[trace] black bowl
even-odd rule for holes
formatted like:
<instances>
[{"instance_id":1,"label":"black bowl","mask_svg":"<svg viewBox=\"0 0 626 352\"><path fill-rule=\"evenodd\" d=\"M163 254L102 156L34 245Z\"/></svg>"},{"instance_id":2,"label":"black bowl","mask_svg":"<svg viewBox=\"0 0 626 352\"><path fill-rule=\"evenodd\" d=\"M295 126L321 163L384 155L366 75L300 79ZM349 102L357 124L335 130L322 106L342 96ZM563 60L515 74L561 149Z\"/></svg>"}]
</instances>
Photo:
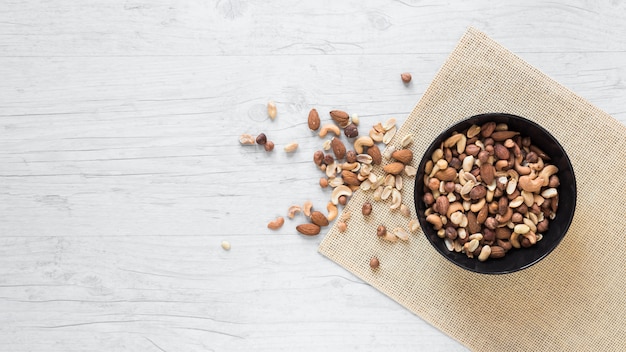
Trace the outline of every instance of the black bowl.
<instances>
[{"instance_id":1,"label":"black bowl","mask_svg":"<svg viewBox=\"0 0 626 352\"><path fill-rule=\"evenodd\" d=\"M568 230L574 214L576 201L576 184L573 169L569 159L562 147L554 137L542 127L532 121L515 115L500 113L488 113L471 117L456 124L441 133L431 144L422 158L417 173L414 198L418 218L421 226L427 238L437 251L453 263L463 268L474 272L488 274L499 274L510 273L527 268L544 258L558 245ZM550 221L549 229L543 235L543 239L530 248L512 249L508 251L504 257L496 259L490 258L482 263L475 258L468 258L465 254L448 250L442 238L438 237L437 232L430 223L426 222L424 214L427 208L423 201L424 189L424 167L435 149L440 147L442 142L452 135L454 131L462 132L474 124L481 125L490 121L508 124L510 130L519 131L522 135L531 137L532 143L545 152L551 159L550 163L556 165L559 170L560 186L558 187L559 205L555 219Z\"/></svg>"}]
</instances>

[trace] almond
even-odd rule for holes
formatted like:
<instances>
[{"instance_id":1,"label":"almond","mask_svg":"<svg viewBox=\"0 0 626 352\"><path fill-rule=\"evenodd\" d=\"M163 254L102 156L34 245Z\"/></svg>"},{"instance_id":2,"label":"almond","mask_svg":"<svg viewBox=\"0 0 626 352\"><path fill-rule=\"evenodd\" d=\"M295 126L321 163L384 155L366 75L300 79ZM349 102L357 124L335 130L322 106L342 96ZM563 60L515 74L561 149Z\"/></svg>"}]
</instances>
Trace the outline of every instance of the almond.
<instances>
[{"instance_id":1,"label":"almond","mask_svg":"<svg viewBox=\"0 0 626 352\"><path fill-rule=\"evenodd\" d=\"M393 162L383 167L384 171L389 174L396 175L400 174L404 169L404 164L400 162Z\"/></svg>"},{"instance_id":2,"label":"almond","mask_svg":"<svg viewBox=\"0 0 626 352\"><path fill-rule=\"evenodd\" d=\"M382 155L378 146L375 145L369 146L366 153L372 157L372 164L381 164L382 162Z\"/></svg>"},{"instance_id":3,"label":"almond","mask_svg":"<svg viewBox=\"0 0 626 352\"><path fill-rule=\"evenodd\" d=\"M455 169L451 167L447 167L446 169L438 171L435 175L435 178L439 179L441 181L453 181L457 178L457 173Z\"/></svg>"},{"instance_id":4,"label":"almond","mask_svg":"<svg viewBox=\"0 0 626 352\"><path fill-rule=\"evenodd\" d=\"M307 224L302 224L297 226L296 229L299 233L304 234L302 235L313 236L319 234L321 229L320 226L317 225L313 223L305 223Z\"/></svg>"},{"instance_id":5,"label":"almond","mask_svg":"<svg viewBox=\"0 0 626 352\"><path fill-rule=\"evenodd\" d=\"M362 183L358 179L356 174L350 171L346 170L345 170L341 173L344 184L352 186L358 186Z\"/></svg>"},{"instance_id":6,"label":"almond","mask_svg":"<svg viewBox=\"0 0 626 352\"><path fill-rule=\"evenodd\" d=\"M331 118L342 128L343 128L347 127L350 123L350 119L349 114L345 112L340 110L334 110L330 111L330 113Z\"/></svg>"},{"instance_id":7,"label":"almond","mask_svg":"<svg viewBox=\"0 0 626 352\"><path fill-rule=\"evenodd\" d=\"M519 132L513 131L498 131L491 134L491 138L495 141L497 142L501 142L513 137L519 134Z\"/></svg>"},{"instance_id":8,"label":"almond","mask_svg":"<svg viewBox=\"0 0 626 352\"><path fill-rule=\"evenodd\" d=\"M480 233L481 231L481 226L477 219L476 215L472 212L471 211L467 213L468 224L467 226L470 232L470 234Z\"/></svg>"},{"instance_id":9,"label":"almond","mask_svg":"<svg viewBox=\"0 0 626 352\"><path fill-rule=\"evenodd\" d=\"M505 251L502 247L498 246L491 246L491 251L489 257L490 258L501 258L505 256Z\"/></svg>"},{"instance_id":10,"label":"almond","mask_svg":"<svg viewBox=\"0 0 626 352\"><path fill-rule=\"evenodd\" d=\"M312 131L316 131L320 126L320 118L318 113L316 109L311 109L308 116L308 126Z\"/></svg>"},{"instance_id":11,"label":"almond","mask_svg":"<svg viewBox=\"0 0 626 352\"><path fill-rule=\"evenodd\" d=\"M404 164L408 164L412 161L413 157L413 154L411 150L407 149L401 149L393 152L391 156L395 159L403 163Z\"/></svg>"},{"instance_id":12,"label":"almond","mask_svg":"<svg viewBox=\"0 0 626 352\"><path fill-rule=\"evenodd\" d=\"M486 163L485 164L481 164L480 169L480 175L482 179L482 180L485 184L490 185L493 181L495 177L495 169L493 165Z\"/></svg>"},{"instance_id":13,"label":"almond","mask_svg":"<svg viewBox=\"0 0 626 352\"><path fill-rule=\"evenodd\" d=\"M491 136L495 129L496 125L496 123L494 122L490 122L483 124L481 127L480 133L482 137L487 138Z\"/></svg>"},{"instance_id":14,"label":"almond","mask_svg":"<svg viewBox=\"0 0 626 352\"><path fill-rule=\"evenodd\" d=\"M345 157L346 153L346 149L344 144L338 138L334 137L331 141L331 147L335 155L337 160L343 159Z\"/></svg>"},{"instance_id":15,"label":"almond","mask_svg":"<svg viewBox=\"0 0 626 352\"><path fill-rule=\"evenodd\" d=\"M328 226L329 222L325 215L322 213L318 211L313 211L311 214L310 218L313 224L317 225L321 227Z\"/></svg>"},{"instance_id":16,"label":"almond","mask_svg":"<svg viewBox=\"0 0 626 352\"><path fill-rule=\"evenodd\" d=\"M442 195L437 198L436 203L436 211L441 214L446 214L449 208L450 203L448 197L443 195Z\"/></svg>"},{"instance_id":17,"label":"almond","mask_svg":"<svg viewBox=\"0 0 626 352\"><path fill-rule=\"evenodd\" d=\"M503 145L499 143L496 143L494 147L494 153L498 159L503 160L508 160L510 156L510 153L508 149Z\"/></svg>"}]
</instances>

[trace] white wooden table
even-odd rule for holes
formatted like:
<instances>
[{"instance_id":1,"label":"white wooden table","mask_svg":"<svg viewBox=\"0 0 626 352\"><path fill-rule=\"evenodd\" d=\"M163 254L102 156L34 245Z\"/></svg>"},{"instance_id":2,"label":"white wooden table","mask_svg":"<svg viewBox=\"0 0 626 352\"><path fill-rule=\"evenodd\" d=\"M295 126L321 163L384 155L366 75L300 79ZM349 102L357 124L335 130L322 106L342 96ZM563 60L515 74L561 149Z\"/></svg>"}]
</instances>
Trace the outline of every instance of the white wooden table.
<instances>
[{"instance_id":1,"label":"white wooden table","mask_svg":"<svg viewBox=\"0 0 626 352\"><path fill-rule=\"evenodd\" d=\"M330 109L337 108L360 114L363 133L374 123L394 116L402 123L467 27L473 25L583 97L626 124L626 4L619 1L522 1L503 4L490 1L452 2L403 0L392 2L361 1L337 2L110 0L69 1L5 0L0 7L0 351L346 351L353 350L394 351L410 350L461 351L465 348L316 252L323 235L306 239L294 231L297 221L288 221L278 233L267 230L266 223L277 215L285 216L288 206L309 200L322 209L330 194L316 185L320 174L310 160L322 141L307 130L306 115L315 106L326 120ZM277 145L272 153L238 144L239 134L265 132ZM269 99L277 101L278 117L271 122L264 107ZM301 145L290 157L281 148L293 139ZM412 84L404 86L398 75L406 70L413 74ZM219 246L224 239L233 245L229 252Z\"/></svg>"}]
</instances>

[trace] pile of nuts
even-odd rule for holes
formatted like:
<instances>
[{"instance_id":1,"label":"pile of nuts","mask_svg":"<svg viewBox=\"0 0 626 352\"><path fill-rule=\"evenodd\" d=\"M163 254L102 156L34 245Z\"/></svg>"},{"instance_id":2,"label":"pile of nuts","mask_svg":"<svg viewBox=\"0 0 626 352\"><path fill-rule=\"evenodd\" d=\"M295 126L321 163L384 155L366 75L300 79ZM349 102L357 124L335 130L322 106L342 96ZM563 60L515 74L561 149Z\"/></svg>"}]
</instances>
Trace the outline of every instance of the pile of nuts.
<instances>
[{"instance_id":1,"label":"pile of nuts","mask_svg":"<svg viewBox=\"0 0 626 352\"><path fill-rule=\"evenodd\" d=\"M510 249L531 247L543 238L543 233L549 228L549 221L555 218L558 207L558 167L549 163L550 157L533 144L530 137L522 137L519 132L509 130L507 125L488 122L481 126L473 125L461 133L456 133L442 142L441 146L433 152L425 167L423 201L428 208L425 213L427 222L431 224L450 251L463 252L469 257L484 261L490 258L502 258Z\"/></svg>"}]
</instances>

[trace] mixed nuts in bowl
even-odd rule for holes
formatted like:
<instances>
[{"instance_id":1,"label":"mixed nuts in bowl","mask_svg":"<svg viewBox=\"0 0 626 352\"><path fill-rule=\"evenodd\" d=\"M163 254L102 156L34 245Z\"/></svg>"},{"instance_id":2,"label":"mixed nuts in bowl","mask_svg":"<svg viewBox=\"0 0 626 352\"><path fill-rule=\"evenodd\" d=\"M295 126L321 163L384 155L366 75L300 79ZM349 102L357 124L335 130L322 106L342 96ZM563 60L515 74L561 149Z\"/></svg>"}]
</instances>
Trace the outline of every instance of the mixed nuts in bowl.
<instances>
[{"instance_id":1,"label":"mixed nuts in bowl","mask_svg":"<svg viewBox=\"0 0 626 352\"><path fill-rule=\"evenodd\" d=\"M509 273L529 267L548 255L560 242L572 221L576 200L576 185L572 166L563 148L554 137L538 124L519 116L501 113L490 113L471 117L456 124L440 134L429 146L418 167L415 189L415 205L419 222L430 243L446 258L462 268L480 273L495 274Z\"/></svg>"}]
</instances>

